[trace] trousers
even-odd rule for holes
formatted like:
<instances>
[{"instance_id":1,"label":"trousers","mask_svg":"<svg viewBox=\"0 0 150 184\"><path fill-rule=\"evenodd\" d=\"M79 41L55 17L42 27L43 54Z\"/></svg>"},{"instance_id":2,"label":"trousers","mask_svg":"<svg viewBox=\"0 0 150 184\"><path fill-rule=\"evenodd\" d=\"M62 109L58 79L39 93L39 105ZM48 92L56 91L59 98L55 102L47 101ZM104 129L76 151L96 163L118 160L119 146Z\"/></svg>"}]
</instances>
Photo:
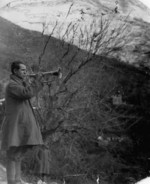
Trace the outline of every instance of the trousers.
<instances>
[{"instance_id":1,"label":"trousers","mask_svg":"<svg viewBox=\"0 0 150 184\"><path fill-rule=\"evenodd\" d=\"M24 156L28 149L32 147L33 146L22 146L18 147L10 147L9 150L8 149L6 153L7 159L7 163L6 167L7 175L7 180L8 184L17 184L22 182L20 182L21 180L21 162Z\"/></svg>"}]
</instances>

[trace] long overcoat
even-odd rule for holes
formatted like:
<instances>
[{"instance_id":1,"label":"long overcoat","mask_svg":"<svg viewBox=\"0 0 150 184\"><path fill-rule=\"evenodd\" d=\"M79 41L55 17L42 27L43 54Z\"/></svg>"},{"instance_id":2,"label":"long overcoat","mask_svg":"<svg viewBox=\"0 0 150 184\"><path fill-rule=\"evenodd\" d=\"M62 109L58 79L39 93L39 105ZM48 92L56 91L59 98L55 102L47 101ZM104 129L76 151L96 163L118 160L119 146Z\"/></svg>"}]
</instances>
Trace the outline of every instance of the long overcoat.
<instances>
[{"instance_id":1,"label":"long overcoat","mask_svg":"<svg viewBox=\"0 0 150 184\"><path fill-rule=\"evenodd\" d=\"M32 83L29 85L25 84L21 79L14 75L10 75L10 81L6 88L5 99L5 118L2 127L2 142L1 149L3 150L7 150L12 146L36 145L40 145L43 144L42 136L40 130L39 126L36 120L33 109L30 102L30 99L35 96L39 90L41 90L42 86L40 82L37 81Z\"/></svg>"}]
</instances>

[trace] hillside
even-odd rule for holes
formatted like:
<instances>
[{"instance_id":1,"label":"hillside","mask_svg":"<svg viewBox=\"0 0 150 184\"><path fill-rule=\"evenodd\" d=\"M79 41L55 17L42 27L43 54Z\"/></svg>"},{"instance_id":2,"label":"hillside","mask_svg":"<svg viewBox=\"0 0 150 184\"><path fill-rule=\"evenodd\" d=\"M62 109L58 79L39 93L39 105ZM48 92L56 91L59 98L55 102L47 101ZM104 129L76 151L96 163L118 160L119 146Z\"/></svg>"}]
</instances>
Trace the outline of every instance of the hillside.
<instances>
[{"instance_id":1,"label":"hillside","mask_svg":"<svg viewBox=\"0 0 150 184\"><path fill-rule=\"evenodd\" d=\"M140 71L133 66L119 61L114 58L110 58L94 55L62 40L57 39L53 37L49 37L38 32L26 30L0 17L0 36L1 40L0 45L0 63L1 83L5 79L8 72L9 63L15 59L22 59L28 66L34 70L38 70L39 56L42 56L41 65L42 70L51 70L55 69L60 65L62 69L63 77L60 81L51 82L46 86L40 95L41 109L36 111L37 117L41 126L44 139L50 150L52 155L50 177L56 178L62 180L64 176L66 183L73 183L83 184L83 180L87 184L87 180L91 179L95 182L98 173L102 174L102 182L109 183L113 181L126 184L129 179L129 175L136 179L141 177L142 174L147 172L146 163L142 161L144 156L145 161L150 151L146 144L150 139L148 131L149 129L149 98L147 96L147 82L149 82L149 76L145 74L145 70ZM33 162L33 154L29 152L23 163L23 172L29 174L32 170ZM119 107L112 104L112 98L121 88L123 102ZM81 174L86 172L86 177L67 177L68 175ZM48 43L47 47L43 56L41 54L46 43ZM2 161L5 162L4 155L0 151ZM139 139L142 140L140 145L136 146ZM3 116L2 105L1 108L1 120ZM114 175L113 172L121 174L119 175ZM139 159L138 153L142 155ZM98 137L103 138L98 141ZM1 97L4 94L0 93Z\"/></svg>"},{"instance_id":2,"label":"hillside","mask_svg":"<svg viewBox=\"0 0 150 184\"><path fill-rule=\"evenodd\" d=\"M119 31L122 36L122 42L118 43L123 46L122 47L121 51L115 52L112 56L119 58L123 61L133 63L137 63L141 62L145 59L145 55L149 50L149 42L146 36L144 36L148 34L150 25L149 26L150 18L150 10L138 0L118 0L120 1L110 0L107 1L103 0L80 0L76 1L58 0L57 1L51 0L27 0L29 1L21 0L7 0L0 3L1 10L0 12L0 16L26 29L40 32L43 34L48 35L52 33L52 36L58 39L64 39L67 43L73 38L73 44L78 46L80 45L81 49L86 50L85 46L80 44L81 29L85 33L87 28L89 36L98 32L102 22L104 28L106 24L109 24L107 36L105 36L109 39L113 31L116 32L122 27L126 28ZM96 53L98 54L102 54L102 49ZM67 28L69 33L66 34ZM108 46L112 47L112 43ZM104 38L105 42L108 39ZM124 46L123 42L127 43ZM95 25L92 27L93 22Z\"/></svg>"},{"instance_id":3,"label":"hillside","mask_svg":"<svg viewBox=\"0 0 150 184\"><path fill-rule=\"evenodd\" d=\"M45 1L35 0L23 1L13 0L12 3L2 5L0 15L8 19L0 18L0 94L3 98L3 84L7 81L9 65L11 61L21 59L27 64L30 70L38 70L39 68L44 71L53 70L60 66L62 71L63 76L61 80L49 81L39 95L40 105L40 110L36 107L35 112L41 128L43 137L46 144L51 152L51 168L49 176L65 181L69 183L87 184L90 180L94 181L100 177L101 181L105 183L128 184L132 179L137 180L144 176L148 173L147 159L149 156L150 150L147 144L150 140L149 129L149 109L150 105L149 88L149 69L144 67L139 67L140 62L149 65L149 57L148 55L150 43L149 32L150 28L149 23L133 16L128 17L128 12L134 7L137 15L141 10L146 17L149 10L138 1L119 1L119 13L114 13L114 5L115 1L83 1ZM30 151L24 160L22 170L29 175L33 168L34 155ZM79 29L81 37L75 31L77 25L85 26L84 21L90 30L83 32ZM65 32L66 28L72 21L72 26L73 34L59 34ZM91 26L90 22L92 22L91 16L98 20L96 25ZM58 24L52 35L49 35L57 22L55 18L59 19ZM113 102L117 97L121 98L119 105ZM5 156L0 151L1 161L5 161ZM0 119L3 119L3 107L1 106L1 114ZM122 25L125 25L125 32L123 32ZM125 10L123 2L127 2ZM96 31L99 24L99 30L100 34ZM74 175L79 175L82 177L74 177ZM99 40L98 48L94 46L96 46ZM111 42L104 42L108 39ZM75 24L77 20L80 24ZM99 52L94 52L97 48ZM110 50L110 55L106 52ZM129 63L134 63L137 67Z\"/></svg>"},{"instance_id":4,"label":"hillside","mask_svg":"<svg viewBox=\"0 0 150 184\"><path fill-rule=\"evenodd\" d=\"M9 63L15 60L21 59L22 60L30 65L31 63L33 64L38 62L38 59L43 49L47 37L40 34L40 33L33 31L26 30L2 18L0 18L0 41L1 39L0 46L0 58L1 64L0 62L1 68L0 66L1 80L3 76L4 78L5 73L8 72L9 67ZM51 38L51 43L49 44L49 48L50 52L54 52L55 48L53 48L53 42L58 43L57 39L53 38Z\"/></svg>"}]
</instances>

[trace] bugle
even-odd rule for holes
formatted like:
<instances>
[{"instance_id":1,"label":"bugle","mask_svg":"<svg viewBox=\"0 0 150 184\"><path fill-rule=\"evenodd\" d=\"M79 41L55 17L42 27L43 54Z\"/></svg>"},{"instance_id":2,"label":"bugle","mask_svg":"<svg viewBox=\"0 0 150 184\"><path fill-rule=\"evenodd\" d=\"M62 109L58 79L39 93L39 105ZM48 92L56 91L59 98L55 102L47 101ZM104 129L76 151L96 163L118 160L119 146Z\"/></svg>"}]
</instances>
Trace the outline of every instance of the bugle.
<instances>
[{"instance_id":1,"label":"bugle","mask_svg":"<svg viewBox=\"0 0 150 184\"><path fill-rule=\"evenodd\" d=\"M43 77L46 76L44 77L49 76L56 76L60 78L62 78L62 75L60 67L58 70L54 71L40 72L40 73ZM36 77L38 75L34 73L30 74L28 74L26 75L32 78Z\"/></svg>"}]
</instances>

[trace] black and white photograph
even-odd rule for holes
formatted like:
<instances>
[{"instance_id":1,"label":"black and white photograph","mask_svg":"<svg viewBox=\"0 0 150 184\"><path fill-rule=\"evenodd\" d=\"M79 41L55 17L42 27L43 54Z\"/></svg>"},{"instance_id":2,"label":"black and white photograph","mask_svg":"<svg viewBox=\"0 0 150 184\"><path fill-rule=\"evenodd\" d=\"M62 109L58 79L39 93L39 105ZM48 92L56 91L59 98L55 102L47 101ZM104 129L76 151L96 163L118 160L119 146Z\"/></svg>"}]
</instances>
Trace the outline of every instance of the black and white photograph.
<instances>
[{"instance_id":1,"label":"black and white photograph","mask_svg":"<svg viewBox=\"0 0 150 184\"><path fill-rule=\"evenodd\" d=\"M0 184L150 184L150 0L0 0Z\"/></svg>"}]
</instances>

